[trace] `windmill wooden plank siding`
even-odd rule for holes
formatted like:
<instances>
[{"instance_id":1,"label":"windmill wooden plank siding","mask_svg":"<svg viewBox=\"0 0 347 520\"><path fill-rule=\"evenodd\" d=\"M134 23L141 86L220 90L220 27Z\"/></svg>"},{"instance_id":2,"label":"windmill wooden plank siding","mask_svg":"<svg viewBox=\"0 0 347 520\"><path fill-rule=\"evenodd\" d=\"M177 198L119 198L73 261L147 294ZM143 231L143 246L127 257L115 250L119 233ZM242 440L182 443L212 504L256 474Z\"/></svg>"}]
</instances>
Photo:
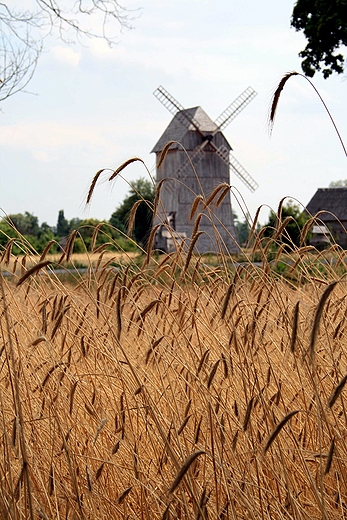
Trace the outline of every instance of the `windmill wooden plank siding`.
<instances>
[{"instance_id":1,"label":"windmill wooden plank siding","mask_svg":"<svg viewBox=\"0 0 347 520\"><path fill-rule=\"evenodd\" d=\"M193 202L198 194L208 197L218 184L225 183L230 184L230 176L228 162L221 159L216 152L216 148L225 147L228 153L231 148L224 135L219 131L217 126L200 107L194 107L177 113L153 149L157 157L157 165L162 150L169 141L175 141L162 164L157 170L157 183L163 179L167 179L162 185L158 210L154 224L163 224L169 221L177 233L184 234L190 239L195 223L189 217ZM203 233L198 240L196 248L200 253L213 252L222 252L235 253L239 248L237 243L229 192L217 209L215 203L205 209L199 206L198 212L204 212L199 228ZM201 153L195 153L200 146L213 131L213 148L208 142ZM189 162L187 154L192 158L193 166ZM199 131L195 128L194 124L198 125ZM189 120L195 123L190 125Z\"/></svg>"},{"instance_id":2,"label":"windmill wooden plank siding","mask_svg":"<svg viewBox=\"0 0 347 520\"><path fill-rule=\"evenodd\" d=\"M347 250L347 188L340 187L338 188L319 188L308 204L306 210L310 215L314 216L321 211L323 212L318 218L330 231L336 243Z\"/></svg>"}]
</instances>

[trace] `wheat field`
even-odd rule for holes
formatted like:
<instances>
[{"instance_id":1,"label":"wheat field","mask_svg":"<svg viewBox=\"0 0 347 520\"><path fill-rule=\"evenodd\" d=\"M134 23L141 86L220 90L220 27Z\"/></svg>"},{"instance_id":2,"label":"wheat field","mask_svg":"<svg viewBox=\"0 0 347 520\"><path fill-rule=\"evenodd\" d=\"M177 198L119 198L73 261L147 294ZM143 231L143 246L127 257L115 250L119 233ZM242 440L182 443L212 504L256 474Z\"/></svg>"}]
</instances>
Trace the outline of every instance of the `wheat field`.
<instances>
[{"instance_id":1,"label":"wheat field","mask_svg":"<svg viewBox=\"0 0 347 520\"><path fill-rule=\"evenodd\" d=\"M144 254L113 267L112 258L97 250L86 274L73 273L67 282L57 275L49 258L32 259L29 267L12 257L10 250L2 252L2 270L11 265L12 276L1 276L0 410L1 414L0 517L4 519L38 518L49 519L283 519L339 519L347 517L347 420L344 395L347 376L346 339L346 316L347 306L344 252L334 246L322 254L305 247L268 261L269 245L257 240L254 247L261 261L254 264L251 253L241 260L220 255L212 262L183 250L167 255ZM275 268L279 261L287 263L285 277Z\"/></svg>"}]
</instances>

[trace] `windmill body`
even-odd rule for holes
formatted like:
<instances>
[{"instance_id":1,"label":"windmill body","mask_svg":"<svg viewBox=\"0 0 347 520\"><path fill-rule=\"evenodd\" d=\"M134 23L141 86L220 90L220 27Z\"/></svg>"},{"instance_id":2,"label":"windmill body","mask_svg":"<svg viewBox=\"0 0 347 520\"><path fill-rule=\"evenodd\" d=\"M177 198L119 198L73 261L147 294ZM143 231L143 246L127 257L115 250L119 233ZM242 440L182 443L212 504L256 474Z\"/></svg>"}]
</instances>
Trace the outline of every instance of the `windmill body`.
<instances>
[{"instance_id":1,"label":"windmill body","mask_svg":"<svg viewBox=\"0 0 347 520\"><path fill-rule=\"evenodd\" d=\"M175 141L162 164L157 170L157 183L162 179L168 179L163 184L161 189L159 206L155 224L169 222L174 231L183 236L191 237L194 225L194 220L189 218L194 200L199 195L208 196L216 186L224 182L230 184L228 165L216 154L214 149L207 144L204 148L203 157L192 158L193 167L186 156L192 156L194 152L202 143L202 137L191 124L187 129L180 121L182 115L180 111L173 119L153 149L157 156L157 163L164 147L170 141ZM213 252L223 250L231 253L237 250L237 244L229 192L219 207L212 205L209 209L205 209L198 229L203 232L197 243L197 248L200 253ZM204 135L209 135L217 129L216 125L200 107L195 107L184 112L199 123L199 128ZM213 139L215 144L231 149L229 144L221 132L217 132Z\"/></svg>"},{"instance_id":2,"label":"windmill body","mask_svg":"<svg viewBox=\"0 0 347 520\"><path fill-rule=\"evenodd\" d=\"M217 204L220 192L213 203L206 207L200 204L194 218L190 219L193 202L199 194L206 200L215 188L222 183L230 184L230 168L241 176L243 181L249 183L245 175L256 185L255 181L244 170L240 173L238 162L231 163L229 158L231 147L221 130L224 124L230 121L240 109L240 103L247 104L255 94L253 90L246 96L242 94L214 123L200 106L185 110L162 86L154 93L171 112L176 114L151 152L156 152L157 164L156 183L164 179L160 192L160 198L154 225L161 224L156 237L156 248L168 251L177 246L183 238L191 239L197 214L202 213L198 231L202 231L196 244L196 250L200 253L215 252L234 253L239 250L236 235L230 198L230 192ZM158 165L164 146L173 141L163 161Z\"/></svg>"}]
</instances>

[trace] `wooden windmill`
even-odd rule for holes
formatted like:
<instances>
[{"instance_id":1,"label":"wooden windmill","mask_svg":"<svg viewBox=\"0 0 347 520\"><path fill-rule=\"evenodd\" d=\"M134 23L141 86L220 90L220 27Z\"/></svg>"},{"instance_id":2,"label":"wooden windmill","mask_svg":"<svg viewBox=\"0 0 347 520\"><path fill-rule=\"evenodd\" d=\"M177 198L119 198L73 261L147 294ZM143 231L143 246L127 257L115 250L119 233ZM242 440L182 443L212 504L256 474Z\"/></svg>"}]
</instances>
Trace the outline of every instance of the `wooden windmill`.
<instances>
[{"instance_id":1,"label":"wooden windmill","mask_svg":"<svg viewBox=\"0 0 347 520\"><path fill-rule=\"evenodd\" d=\"M165 224L159 229L156 239L156 247L169 251L173 243L183 237L191 238L194 222L189 219L192 204L197 195L207 196L221 183L230 184L230 173L234 173L252 192L259 186L255 181L230 153L232 149L222 132L233 119L245 108L257 94L250 86L232 103L227 107L217 119L213 122L201 107L186 109L167 92L161 85L154 93L157 98L174 116L171 122L153 149L157 158L157 182L166 179L161 188L159 205L154 224ZM202 233L197 243L197 250L201 253L222 251L232 253L238 249L229 192L220 205L204 210L199 229ZM174 141L161 165L158 167L160 156L166 144L170 141Z\"/></svg>"}]
</instances>

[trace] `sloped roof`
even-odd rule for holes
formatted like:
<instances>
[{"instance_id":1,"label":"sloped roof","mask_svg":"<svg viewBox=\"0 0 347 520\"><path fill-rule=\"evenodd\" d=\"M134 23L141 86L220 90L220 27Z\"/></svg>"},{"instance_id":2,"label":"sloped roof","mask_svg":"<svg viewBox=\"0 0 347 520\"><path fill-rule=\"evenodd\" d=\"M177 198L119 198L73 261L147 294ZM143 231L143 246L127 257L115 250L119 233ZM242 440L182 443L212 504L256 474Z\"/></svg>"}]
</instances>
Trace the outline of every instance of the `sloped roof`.
<instances>
[{"instance_id":1,"label":"sloped roof","mask_svg":"<svg viewBox=\"0 0 347 520\"><path fill-rule=\"evenodd\" d=\"M306 209L312 216L316 215L319 211L324 210L330 212L341 221L347 221L347 187L341 187L337 188L319 188L306 207ZM324 221L333 220L337 220L328 214L322 214L319 218Z\"/></svg>"},{"instance_id":2,"label":"sloped roof","mask_svg":"<svg viewBox=\"0 0 347 520\"><path fill-rule=\"evenodd\" d=\"M191 108L179 111L174 117L156 144L151 152L160 152L169 141L173 141L182 142L184 137L188 131L194 131L197 129L189 122L193 120L198 126L201 132L208 134L214 132L218 128L217 126L200 106Z\"/></svg>"}]
</instances>

